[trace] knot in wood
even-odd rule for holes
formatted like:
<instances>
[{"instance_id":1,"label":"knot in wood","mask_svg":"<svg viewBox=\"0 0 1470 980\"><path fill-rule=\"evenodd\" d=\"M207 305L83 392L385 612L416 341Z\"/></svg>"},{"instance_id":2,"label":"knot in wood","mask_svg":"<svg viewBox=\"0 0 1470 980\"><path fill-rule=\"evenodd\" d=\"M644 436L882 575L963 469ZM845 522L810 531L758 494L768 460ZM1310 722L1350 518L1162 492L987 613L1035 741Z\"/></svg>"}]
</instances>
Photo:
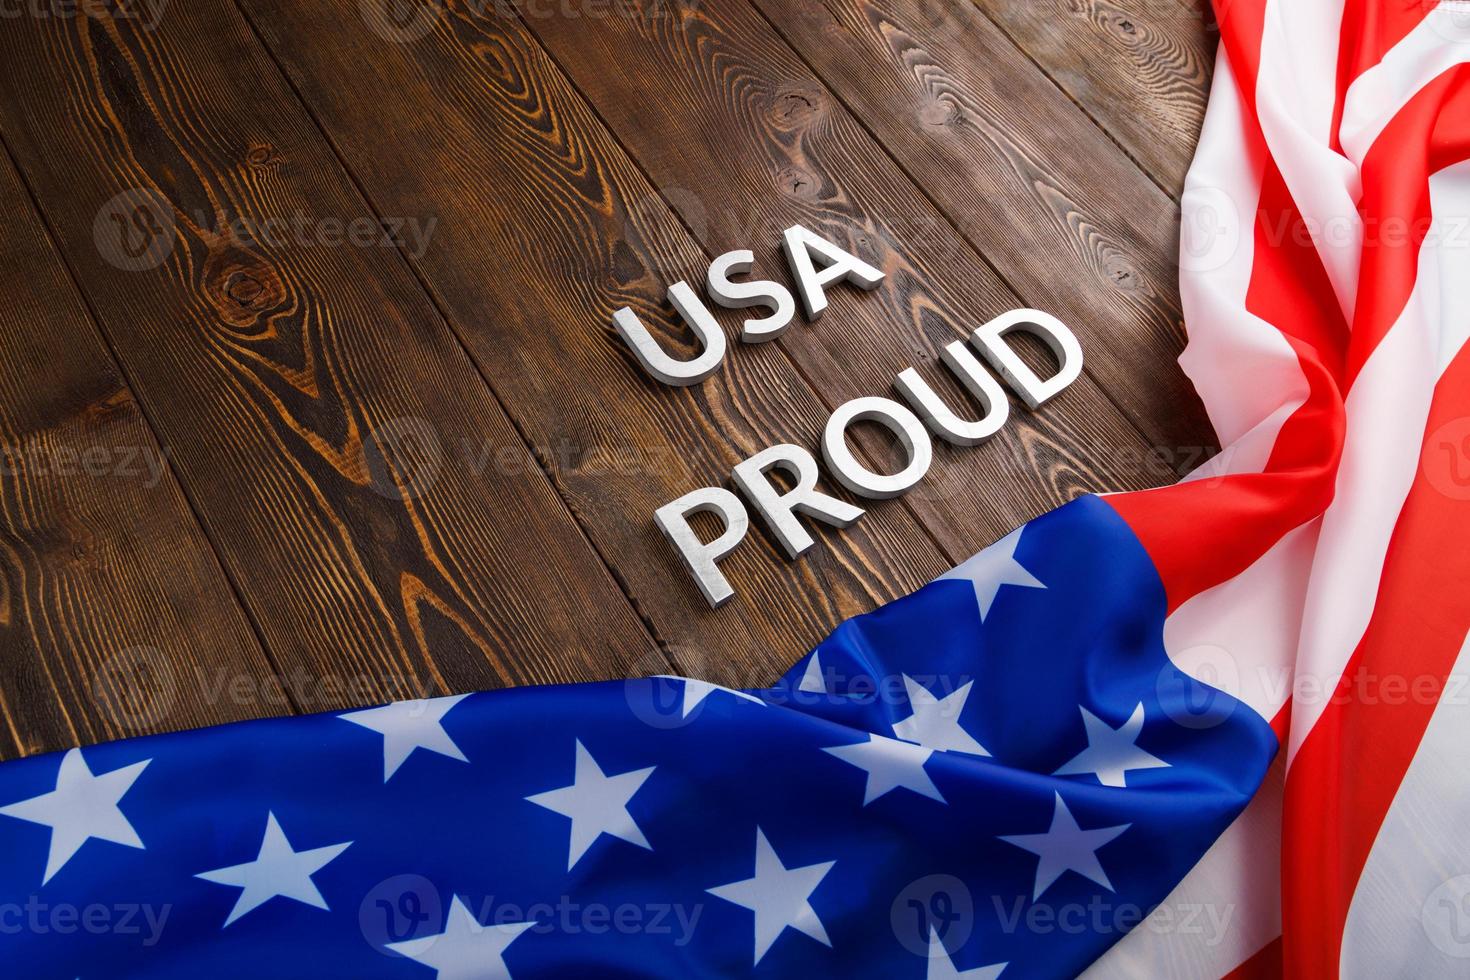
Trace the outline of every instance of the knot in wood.
<instances>
[{"instance_id":1,"label":"knot in wood","mask_svg":"<svg viewBox=\"0 0 1470 980\"><path fill-rule=\"evenodd\" d=\"M773 100L772 115L777 125L783 129L792 129L806 126L823 114L825 107L825 99L819 87L805 83L789 83L779 87Z\"/></svg>"},{"instance_id":2,"label":"knot in wood","mask_svg":"<svg viewBox=\"0 0 1470 980\"><path fill-rule=\"evenodd\" d=\"M784 195L805 200L816 199L822 186L820 178L806 170L795 165L785 165L776 172L776 186Z\"/></svg>"},{"instance_id":3,"label":"knot in wood","mask_svg":"<svg viewBox=\"0 0 1470 980\"><path fill-rule=\"evenodd\" d=\"M273 145L262 143L256 143L251 145L246 154L246 162L251 168L259 170L267 170L272 169L282 161L282 157Z\"/></svg>"}]
</instances>

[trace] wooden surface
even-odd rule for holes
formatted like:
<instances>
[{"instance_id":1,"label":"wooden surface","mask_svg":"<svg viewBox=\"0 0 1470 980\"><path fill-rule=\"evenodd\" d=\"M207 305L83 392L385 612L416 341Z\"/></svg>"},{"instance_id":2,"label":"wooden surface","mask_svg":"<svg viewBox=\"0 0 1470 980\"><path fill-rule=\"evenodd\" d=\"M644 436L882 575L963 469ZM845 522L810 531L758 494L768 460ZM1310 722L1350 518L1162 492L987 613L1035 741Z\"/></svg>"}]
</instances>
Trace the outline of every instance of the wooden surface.
<instances>
[{"instance_id":1,"label":"wooden surface","mask_svg":"<svg viewBox=\"0 0 1470 980\"><path fill-rule=\"evenodd\" d=\"M1184 343L1175 270L1177 199L1204 105L1215 36L1195 0L828 0L569 0L194 0L9 20L0 36L3 300L0 323L0 758L253 716L306 712L501 686L683 672L734 685L767 684L841 620L913 589L1023 521L1081 493L1170 483L1214 441L1191 390L1172 362ZM890 394L893 376L910 365L955 395L935 361L939 348L991 317L1020 304L1056 312L1081 335L1088 372L1060 398L977 449L940 448L928 480L790 563L761 529L724 563L738 598L708 611L651 521L654 508L700 485L726 483L732 464L778 441L814 446L828 412L850 397ZM878 292L836 291L825 318L760 347L734 343L721 372L697 388L673 390L645 380L610 326L613 310L629 304L675 344L685 336L662 293L726 249L751 247L760 270L785 280L778 234L796 220L861 254L888 273ZM891 449L867 432L860 448L880 461Z\"/></svg>"}]
</instances>

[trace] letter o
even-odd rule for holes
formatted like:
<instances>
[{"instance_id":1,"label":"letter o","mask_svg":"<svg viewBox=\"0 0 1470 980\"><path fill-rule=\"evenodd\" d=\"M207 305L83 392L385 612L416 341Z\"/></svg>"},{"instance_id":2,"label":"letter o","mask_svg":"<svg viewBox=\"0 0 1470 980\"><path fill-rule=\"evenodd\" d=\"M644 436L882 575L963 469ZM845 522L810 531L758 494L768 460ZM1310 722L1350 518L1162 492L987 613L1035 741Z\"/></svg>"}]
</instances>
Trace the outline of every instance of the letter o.
<instances>
[{"instance_id":1,"label":"letter o","mask_svg":"<svg viewBox=\"0 0 1470 980\"><path fill-rule=\"evenodd\" d=\"M838 482L854 494L871 499L889 499L905 493L926 476L932 462L933 452L932 443L924 424L913 412L895 401L879 397L861 397L839 406L829 419L823 434L822 443L824 457ZM860 464L847 445L846 432L851 425L863 421L879 422L894 434L904 448L908 461L901 471L892 475L877 474Z\"/></svg>"}]
</instances>

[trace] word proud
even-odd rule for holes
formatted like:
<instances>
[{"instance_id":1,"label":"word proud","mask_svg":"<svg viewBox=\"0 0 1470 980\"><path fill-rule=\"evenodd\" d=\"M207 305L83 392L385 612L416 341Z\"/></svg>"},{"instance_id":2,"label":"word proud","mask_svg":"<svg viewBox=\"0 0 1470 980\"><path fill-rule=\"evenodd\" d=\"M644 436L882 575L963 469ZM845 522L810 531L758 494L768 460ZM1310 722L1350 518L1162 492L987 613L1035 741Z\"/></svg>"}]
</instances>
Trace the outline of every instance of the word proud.
<instances>
[{"instance_id":1,"label":"word proud","mask_svg":"<svg viewBox=\"0 0 1470 980\"><path fill-rule=\"evenodd\" d=\"M940 360L981 407L978 419L953 409L912 367L899 374L893 384L903 401L873 396L854 399L836 408L824 427L820 446L827 469L841 486L858 498L885 499L902 495L925 478L933 459L932 435L958 446L976 446L996 434L1009 418L1009 403L1002 382L1033 411L1071 384L1081 373L1084 355L1074 334L1053 315L1030 309L1016 309L988 321L963 341L952 342L941 351ZM784 443L767 449L734 466L732 481L792 561L816 544L804 520L849 528L866 510L818 490L822 470L811 451ZM735 592L718 566L749 534L749 511L739 496L723 487L701 487L657 509L654 518L712 608L727 602ZM669 286L667 298L697 337L701 351L685 360L666 353L631 309L616 311L613 322L645 372L666 385L686 386L700 383L718 370L727 352L726 338L718 322L686 281ZM807 322L815 322L827 307L826 289L846 282L868 292L879 287L885 273L798 224L784 231L783 248ZM750 250L735 250L718 256L707 271L706 290L712 301L725 308L766 307L770 314L744 321L740 339L749 344L769 341L784 334L796 316L796 301L788 288L769 280L735 281L754 266ZM872 422L889 429L903 450L904 466L892 475L874 472L857 459L847 441L848 428L860 422ZM1027 365L1007 339L1015 331L1040 338L1058 363L1055 373L1044 379ZM694 530L689 519L697 513L712 513L722 522L721 534L705 543ZM781 471L793 484L787 490L770 478L774 471Z\"/></svg>"}]
</instances>

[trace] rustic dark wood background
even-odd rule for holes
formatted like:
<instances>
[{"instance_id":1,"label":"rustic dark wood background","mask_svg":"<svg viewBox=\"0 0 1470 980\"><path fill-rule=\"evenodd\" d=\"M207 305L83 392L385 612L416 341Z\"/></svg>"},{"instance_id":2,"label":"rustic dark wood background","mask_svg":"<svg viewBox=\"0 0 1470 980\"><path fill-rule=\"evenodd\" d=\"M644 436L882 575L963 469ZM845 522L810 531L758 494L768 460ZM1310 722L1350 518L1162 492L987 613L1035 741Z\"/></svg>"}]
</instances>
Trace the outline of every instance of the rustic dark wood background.
<instances>
[{"instance_id":1,"label":"rustic dark wood background","mask_svg":"<svg viewBox=\"0 0 1470 980\"><path fill-rule=\"evenodd\" d=\"M1175 269L1177 201L1202 115L1215 37L1201 0L142 0L8 6L0 31L0 216L0 758L209 723L504 686L680 672L738 685L767 684L839 621L913 589L1021 522L1080 493L1171 483L1213 439L1175 360L1183 342ZM1056 312L1082 336L1089 370L1063 397L975 450L940 449L928 481L790 564L759 529L724 565L739 596L721 611L708 611L651 522L654 508L700 485L726 482L733 463L777 441L813 446L829 410L852 396L886 393L904 366L937 380L936 351L977 324L1019 304ZM764 346L733 345L722 372L695 389L665 389L642 378L610 324L624 304L680 337L662 291L728 248L752 247L760 270L786 280L778 233L795 220L849 246L888 273L876 294L839 289L825 318ZM360 220L432 230L428 245L331 241L330 226ZM175 236L153 269L117 259L167 229Z\"/></svg>"}]
</instances>

